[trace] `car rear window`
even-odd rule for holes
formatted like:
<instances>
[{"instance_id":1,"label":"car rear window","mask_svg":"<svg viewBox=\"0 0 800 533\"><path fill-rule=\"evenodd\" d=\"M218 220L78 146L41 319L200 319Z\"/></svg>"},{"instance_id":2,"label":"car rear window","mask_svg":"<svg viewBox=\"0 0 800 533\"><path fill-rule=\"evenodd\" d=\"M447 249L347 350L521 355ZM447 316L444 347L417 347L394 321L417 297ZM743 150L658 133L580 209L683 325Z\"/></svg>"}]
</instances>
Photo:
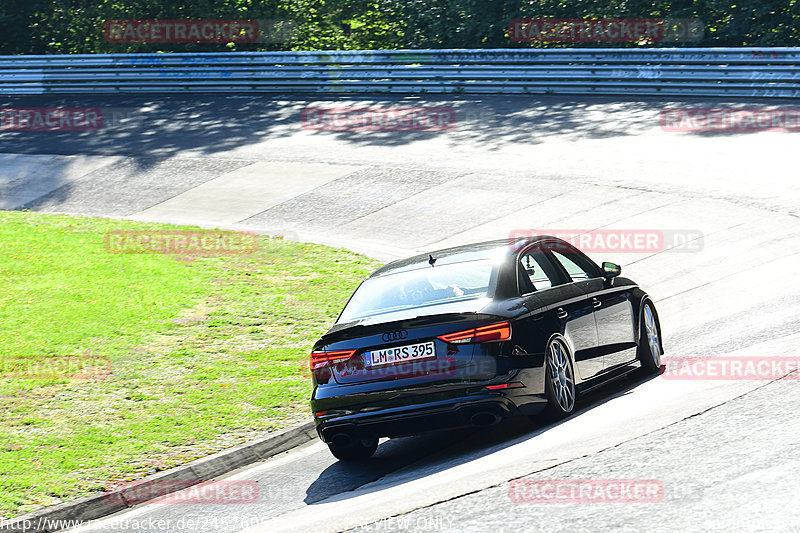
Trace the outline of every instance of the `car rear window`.
<instances>
[{"instance_id":1,"label":"car rear window","mask_svg":"<svg viewBox=\"0 0 800 533\"><path fill-rule=\"evenodd\" d=\"M452 302L461 300L486 297L491 277L493 265L490 259L455 263L406 271L368 279L362 283L350 300L339 318L339 323L369 316L411 308Z\"/></svg>"}]
</instances>

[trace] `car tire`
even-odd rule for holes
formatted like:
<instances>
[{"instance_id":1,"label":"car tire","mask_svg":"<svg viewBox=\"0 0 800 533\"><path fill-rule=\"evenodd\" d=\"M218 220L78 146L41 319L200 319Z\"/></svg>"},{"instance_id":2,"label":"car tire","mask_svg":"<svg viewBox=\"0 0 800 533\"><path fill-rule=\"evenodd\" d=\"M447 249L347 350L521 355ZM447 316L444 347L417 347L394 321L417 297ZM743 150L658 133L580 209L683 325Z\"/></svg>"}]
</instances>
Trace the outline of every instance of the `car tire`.
<instances>
[{"instance_id":1,"label":"car tire","mask_svg":"<svg viewBox=\"0 0 800 533\"><path fill-rule=\"evenodd\" d=\"M338 460L345 461L354 461L367 459L375 453L378 445L378 437L355 439L351 442L344 445L333 442L327 442L328 446L331 452Z\"/></svg>"},{"instance_id":2,"label":"car tire","mask_svg":"<svg viewBox=\"0 0 800 533\"><path fill-rule=\"evenodd\" d=\"M547 405L544 411L545 418L549 420L558 420L569 416L574 410L576 397L575 376L571 353L565 340L559 336L554 336L548 343L545 354L545 389L547 400Z\"/></svg>"},{"instance_id":3,"label":"car tire","mask_svg":"<svg viewBox=\"0 0 800 533\"><path fill-rule=\"evenodd\" d=\"M660 327L655 309L653 305L650 301L645 301L641 314L640 335L639 345L637 351L637 357L639 360L644 374L649 375L655 374L660 371L661 363L661 352Z\"/></svg>"}]
</instances>

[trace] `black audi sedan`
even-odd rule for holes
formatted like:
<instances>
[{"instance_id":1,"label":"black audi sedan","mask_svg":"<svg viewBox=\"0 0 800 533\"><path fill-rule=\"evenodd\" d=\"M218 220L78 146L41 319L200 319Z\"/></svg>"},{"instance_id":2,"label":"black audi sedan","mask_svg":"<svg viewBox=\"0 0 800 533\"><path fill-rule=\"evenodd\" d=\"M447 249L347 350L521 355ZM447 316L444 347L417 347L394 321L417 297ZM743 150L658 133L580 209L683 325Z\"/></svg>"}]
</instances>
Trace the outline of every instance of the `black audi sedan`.
<instances>
[{"instance_id":1,"label":"black audi sedan","mask_svg":"<svg viewBox=\"0 0 800 533\"><path fill-rule=\"evenodd\" d=\"M480 243L431 252L384 265L360 284L329 331L314 344L310 362L314 385L311 402L318 434L339 460L364 459L374 454L380 437L400 437L444 429L492 425L511 415L561 419L573 411L577 394L641 368L644 373L657 373L663 352L659 319L652 299L634 282L620 276L621 266L605 261L601 267L567 242L548 235Z\"/></svg>"}]
</instances>

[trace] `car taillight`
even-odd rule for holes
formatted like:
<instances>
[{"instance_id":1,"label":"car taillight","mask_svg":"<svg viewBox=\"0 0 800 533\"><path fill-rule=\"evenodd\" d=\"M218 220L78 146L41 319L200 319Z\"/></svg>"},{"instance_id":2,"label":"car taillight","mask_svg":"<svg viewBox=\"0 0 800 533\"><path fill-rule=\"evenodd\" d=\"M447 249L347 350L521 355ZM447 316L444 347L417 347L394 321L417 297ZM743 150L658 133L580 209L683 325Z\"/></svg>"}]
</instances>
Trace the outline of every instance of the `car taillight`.
<instances>
[{"instance_id":1,"label":"car taillight","mask_svg":"<svg viewBox=\"0 0 800 533\"><path fill-rule=\"evenodd\" d=\"M439 339L445 342L457 344L502 341L510 339L511 335L510 322L503 322L494 324L457 332L438 336Z\"/></svg>"},{"instance_id":2,"label":"car taillight","mask_svg":"<svg viewBox=\"0 0 800 533\"><path fill-rule=\"evenodd\" d=\"M520 388L524 387L524 384L520 382L510 382L494 385L487 385L486 388L490 390L496 390L507 389Z\"/></svg>"},{"instance_id":3,"label":"car taillight","mask_svg":"<svg viewBox=\"0 0 800 533\"><path fill-rule=\"evenodd\" d=\"M343 361L348 359L355 354L356 350L340 350L338 351L332 351L326 352L322 351L316 352L317 351L311 353L310 366L312 370L319 368L325 365L326 363L331 362Z\"/></svg>"}]
</instances>

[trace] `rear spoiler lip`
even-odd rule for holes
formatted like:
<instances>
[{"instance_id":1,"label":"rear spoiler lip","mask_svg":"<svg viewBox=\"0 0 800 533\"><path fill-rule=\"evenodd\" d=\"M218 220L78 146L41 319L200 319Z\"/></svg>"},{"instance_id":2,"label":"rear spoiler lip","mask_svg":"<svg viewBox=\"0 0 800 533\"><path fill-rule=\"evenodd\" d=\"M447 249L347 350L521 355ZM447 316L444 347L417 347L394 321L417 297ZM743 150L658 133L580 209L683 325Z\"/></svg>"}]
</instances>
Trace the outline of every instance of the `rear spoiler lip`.
<instances>
[{"instance_id":1,"label":"rear spoiler lip","mask_svg":"<svg viewBox=\"0 0 800 533\"><path fill-rule=\"evenodd\" d=\"M321 350L331 345L349 340L353 338L361 338L382 331L386 331L386 325L392 322L366 325L356 325L327 332L314 344L314 350ZM460 327L473 327L471 326L464 326L463 322L473 323L477 322L508 321L508 318L497 315L477 312L473 313L452 313L445 315L427 315L416 318L426 318L426 316L435 316L440 317L447 321L447 318L451 318L454 325L454 330ZM427 324L415 324L409 323L413 319L409 319L404 321L398 321L394 322L393 327L397 329L407 329L423 327ZM346 334L352 330L352 335ZM457 323L462 321L462 325Z\"/></svg>"},{"instance_id":2,"label":"rear spoiler lip","mask_svg":"<svg viewBox=\"0 0 800 533\"><path fill-rule=\"evenodd\" d=\"M478 314L485 308L492 303L493 299L486 297L480 297L451 302L417 307L359 318L351 321L334 324L322 337L344 330L359 327L365 327L378 326L386 324L407 322L430 316L471 313Z\"/></svg>"}]
</instances>

